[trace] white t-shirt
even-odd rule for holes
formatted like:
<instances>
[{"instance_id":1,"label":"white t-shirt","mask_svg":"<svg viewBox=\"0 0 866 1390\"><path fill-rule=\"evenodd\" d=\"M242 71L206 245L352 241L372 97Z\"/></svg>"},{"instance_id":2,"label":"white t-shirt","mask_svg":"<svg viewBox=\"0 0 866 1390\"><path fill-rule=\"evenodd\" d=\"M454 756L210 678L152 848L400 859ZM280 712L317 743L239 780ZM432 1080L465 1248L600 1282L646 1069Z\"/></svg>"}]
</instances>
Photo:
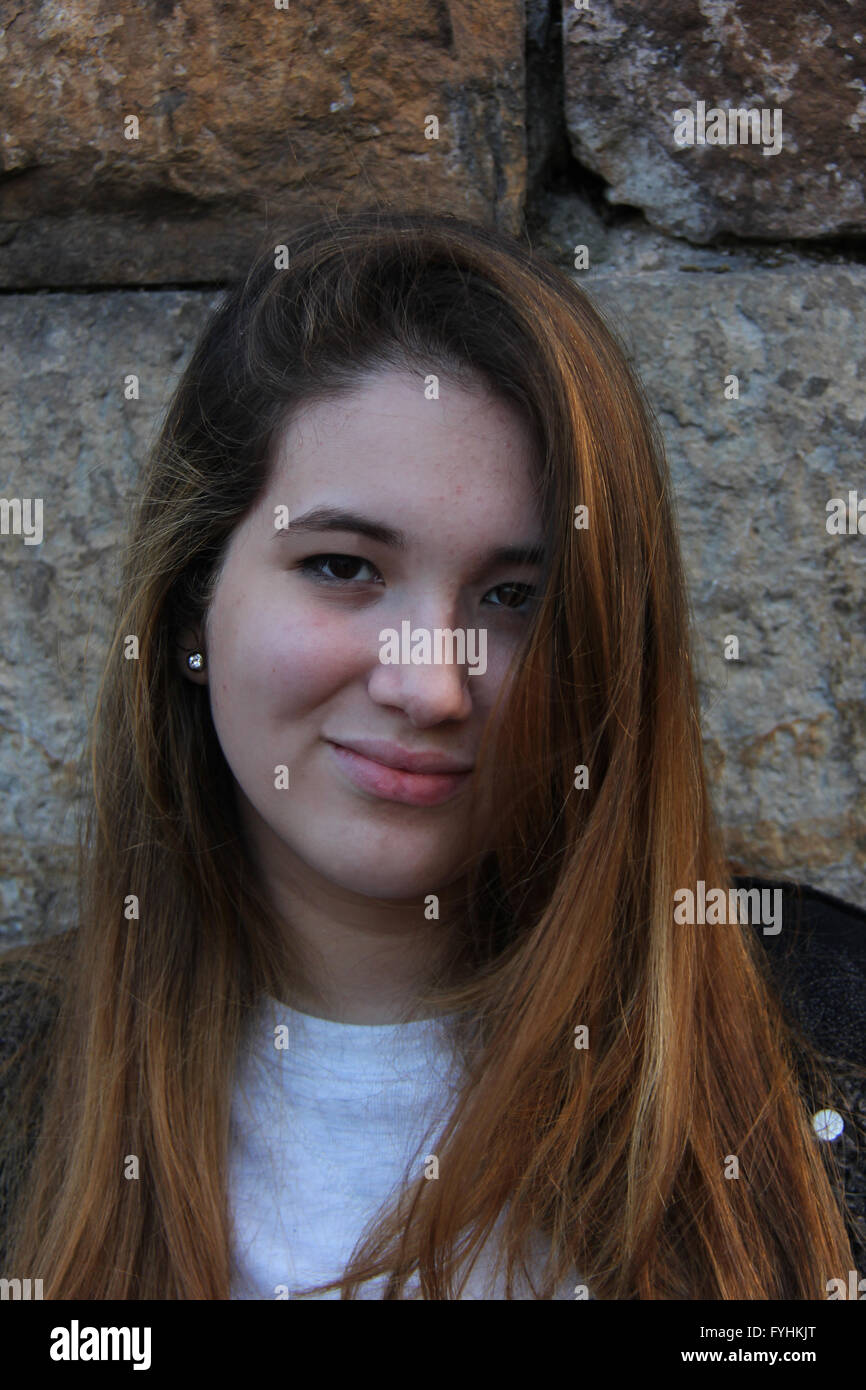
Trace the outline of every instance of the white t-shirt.
<instances>
[{"instance_id":1,"label":"white t-shirt","mask_svg":"<svg viewBox=\"0 0 866 1390\"><path fill-rule=\"evenodd\" d=\"M232 1299L296 1298L296 1290L342 1274L363 1228L399 1187L408 1168L410 1180L423 1173L453 1103L457 1070L447 1043L447 1017L390 1025L348 1024L307 1015L269 998L256 1011L241 1058L232 1103L229 1196L234 1228L231 1294ZM470 1299L504 1298L504 1262L494 1271L487 1243L460 1297ZM385 1276L362 1285L356 1297L381 1300ZM556 1299L575 1299L578 1274L556 1293ZM535 1298L528 1285L515 1276L517 1297ZM339 1299L338 1289L315 1297ZM418 1289L417 1277L408 1284L408 1296ZM545 1246L539 1238L536 1252L541 1261Z\"/></svg>"}]
</instances>

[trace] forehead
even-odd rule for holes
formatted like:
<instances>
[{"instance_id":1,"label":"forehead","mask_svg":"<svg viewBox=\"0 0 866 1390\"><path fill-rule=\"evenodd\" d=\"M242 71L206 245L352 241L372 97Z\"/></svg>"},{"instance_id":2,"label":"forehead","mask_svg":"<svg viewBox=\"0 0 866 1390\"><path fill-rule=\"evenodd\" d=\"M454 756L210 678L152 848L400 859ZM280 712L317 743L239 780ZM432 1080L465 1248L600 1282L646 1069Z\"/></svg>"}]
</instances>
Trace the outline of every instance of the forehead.
<instances>
[{"instance_id":1,"label":"forehead","mask_svg":"<svg viewBox=\"0 0 866 1390\"><path fill-rule=\"evenodd\" d=\"M474 484L518 483L524 473L528 484L535 453L535 439L525 412L515 403L491 391L479 380L468 387L440 377L437 397L429 398L423 375L395 370L373 374L352 390L329 400L304 403L295 410L274 441L273 466L281 484L299 484L314 477L350 483L374 475L378 486L398 489L409 480L414 487L459 480L464 488Z\"/></svg>"}]
</instances>

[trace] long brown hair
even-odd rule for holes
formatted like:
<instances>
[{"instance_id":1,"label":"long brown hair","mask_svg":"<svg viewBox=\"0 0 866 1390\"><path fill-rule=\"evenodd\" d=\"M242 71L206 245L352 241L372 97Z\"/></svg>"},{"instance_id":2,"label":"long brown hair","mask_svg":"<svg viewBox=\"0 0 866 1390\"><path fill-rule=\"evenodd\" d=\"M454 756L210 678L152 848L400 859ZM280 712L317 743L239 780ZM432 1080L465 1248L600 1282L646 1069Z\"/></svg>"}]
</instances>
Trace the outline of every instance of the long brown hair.
<instances>
[{"instance_id":1,"label":"long brown hair","mask_svg":"<svg viewBox=\"0 0 866 1390\"><path fill-rule=\"evenodd\" d=\"M800 1093L798 1053L749 925L683 926L673 919L674 892L699 881L726 890L733 884L707 796L686 596L668 473L659 433L617 338L580 288L518 241L453 217L372 210L312 222L260 255L205 325L151 452L135 507L111 645L93 719L78 928L28 951L51 979L59 1014L33 1080L45 1093L39 1141L15 1214L8 1266L43 1278L46 1298L228 1299L232 1226L226 1185L232 1084L248 1012L265 993L279 998L301 966L244 853L229 773L202 688L183 679L176 658L177 632L205 615L227 539L266 484L275 436L295 404L338 394L383 364L481 382L527 411L538 440L538 489L549 557L541 598L498 716L486 728L475 775L496 801L488 842L473 847L467 923L453 957L417 999L464 1017L465 1082L436 1145L440 1179L415 1178L359 1245L339 1287L350 1298L364 1279L386 1275L385 1298L403 1298L414 1273L424 1299L459 1297L459 1280L500 1220L509 1294L535 1231L544 1231L549 1255L536 1291L543 1298L577 1271L599 1299L824 1298L827 1279L855 1267L843 1220ZM139 1158L139 1180L124 1179L129 1154ZM739 1157L740 1179L725 1177L728 1155ZM589 1047L574 1046L578 1026L587 1026ZM139 918L124 910L129 894L139 898Z\"/></svg>"}]
</instances>

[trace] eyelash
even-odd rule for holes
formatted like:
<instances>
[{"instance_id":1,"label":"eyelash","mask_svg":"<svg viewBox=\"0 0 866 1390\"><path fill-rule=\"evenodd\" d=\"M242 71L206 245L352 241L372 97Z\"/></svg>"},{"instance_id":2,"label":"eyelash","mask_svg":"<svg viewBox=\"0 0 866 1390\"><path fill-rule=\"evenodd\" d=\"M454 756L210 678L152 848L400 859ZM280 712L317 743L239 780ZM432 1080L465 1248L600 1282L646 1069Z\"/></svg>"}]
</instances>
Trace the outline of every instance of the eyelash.
<instances>
[{"instance_id":1,"label":"eyelash","mask_svg":"<svg viewBox=\"0 0 866 1390\"><path fill-rule=\"evenodd\" d=\"M375 565L361 557L333 552L335 553L321 553L307 557L299 563L298 568L316 582L334 585L350 585L362 582L355 579L343 579L318 573L315 567L320 563L336 559L350 561L358 565L366 565L375 570ZM531 604L537 596L533 585L514 583L494 586L493 593L497 589L523 589L531 591L524 595L524 603ZM494 605L506 611L519 615L522 611L521 607L511 608L507 605Z\"/></svg>"}]
</instances>

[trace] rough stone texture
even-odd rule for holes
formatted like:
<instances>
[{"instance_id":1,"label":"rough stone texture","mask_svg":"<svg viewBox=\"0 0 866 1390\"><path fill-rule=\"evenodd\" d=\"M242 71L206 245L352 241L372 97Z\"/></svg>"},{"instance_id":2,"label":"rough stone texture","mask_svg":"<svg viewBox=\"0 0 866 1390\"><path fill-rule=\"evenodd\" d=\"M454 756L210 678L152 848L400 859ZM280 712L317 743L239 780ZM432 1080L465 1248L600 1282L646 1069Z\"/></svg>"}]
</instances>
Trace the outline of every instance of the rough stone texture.
<instances>
[{"instance_id":1,"label":"rough stone texture","mask_svg":"<svg viewBox=\"0 0 866 1390\"><path fill-rule=\"evenodd\" d=\"M746 869L789 875L866 906L866 547L863 535L828 535L826 502L856 489L865 497L863 387L866 372L866 269L808 266L708 274L675 271L631 274L602 269L582 282L625 340L664 430L678 504L684 558L694 605L696 650L703 698L705 743L730 852ZM739 661L725 660L724 644L729 633L739 637ZM739 399L724 399L724 381L730 373L739 376Z\"/></svg>"},{"instance_id":2,"label":"rough stone texture","mask_svg":"<svg viewBox=\"0 0 866 1390\"><path fill-rule=\"evenodd\" d=\"M220 293L131 292L9 296L0 299L0 431L3 441L0 496L43 498L43 541L29 546L18 535L0 535L0 730L3 736L0 819L0 933L7 936L68 926L74 921L77 769L84 747L87 724L107 647L107 599L114 592L129 499L137 468L198 331ZM130 371L140 375L140 401L124 400L123 377Z\"/></svg>"},{"instance_id":3,"label":"rough stone texture","mask_svg":"<svg viewBox=\"0 0 866 1390\"><path fill-rule=\"evenodd\" d=\"M723 232L755 237L823 237L866 229L863 176L866 147L866 16L858 5L801 8L783 0L747 5L728 0L614 0L581 10L562 0L566 122L574 158L606 180L609 201L639 207L656 227L703 242ZM678 146L674 140L674 110L696 108L698 100L710 107L782 110L782 149L769 156L756 144Z\"/></svg>"},{"instance_id":4,"label":"rough stone texture","mask_svg":"<svg viewBox=\"0 0 866 1390\"><path fill-rule=\"evenodd\" d=\"M866 372L866 268L734 269L727 274L602 269L581 281L625 336L667 437L695 615L708 757L718 779L716 798L732 851L749 870L787 873L866 906L866 680L866 551L862 537L827 535L825 501L863 483L863 379ZM0 823L0 918L4 935L66 925L74 919L75 771L106 644L105 621L134 473L200 328L219 293L118 291L113 293L6 296L0 303L0 424L4 440L3 496L43 496L45 535L40 547L10 536L0 538L0 722L5 736ZM128 370L141 375L142 400L124 401L121 381ZM740 662L723 660L723 639L732 632L740 638ZM740 378L740 400L724 400L723 378L732 371Z\"/></svg>"},{"instance_id":5,"label":"rough stone texture","mask_svg":"<svg viewBox=\"0 0 866 1390\"><path fill-rule=\"evenodd\" d=\"M138 5L92 0L47 1L31 6L0 4L0 128L0 285L18 287L226 280L241 273L267 225L296 222L320 208L389 200L447 209L516 230L525 189L524 14L522 0L480 6L473 1L329 0L326 5L240 6L224 0L160 0ZM125 121L138 116L139 139L125 138ZM439 118L439 139L425 138L428 116Z\"/></svg>"},{"instance_id":6,"label":"rough stone texture","mask_svg":"<svg viewBox=\"0 0 866 1390\"><path fill-rule=\"evenodd\" d=\"M733 238L705 245L670 236L651 226L637 209L613 212L581 189L564 192L560 189L542 191L527 210L527 236L532 247L569 274L579 267L581 284L598 271L630 275L663 270L718 275L738 271L759 271L784 268L803 271L832 267L845 271L852 265L852 251L838 246L831 249L824 243L746 243ZM587 250L588 268L577 266L577 250Z\"/></svg>"}]
</instances>

